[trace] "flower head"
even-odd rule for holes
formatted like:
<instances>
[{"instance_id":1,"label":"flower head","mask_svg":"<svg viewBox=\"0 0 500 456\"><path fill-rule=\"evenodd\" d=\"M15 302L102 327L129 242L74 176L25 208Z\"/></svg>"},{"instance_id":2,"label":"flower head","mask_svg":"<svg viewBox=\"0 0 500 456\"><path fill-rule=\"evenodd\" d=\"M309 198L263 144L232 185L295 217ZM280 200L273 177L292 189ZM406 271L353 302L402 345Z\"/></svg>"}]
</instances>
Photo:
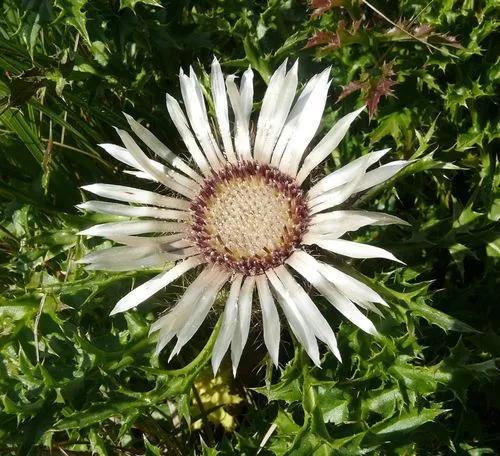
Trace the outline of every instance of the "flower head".
<instances>
[{"instance_id":1,"label":"flower head","mask_svg":"<svg viewBox=\"0 0 500 456\"><path fill-rule=\"evenodd\" d=\"M323 341L340 361L340 355L333 330L296 277L309 282L344 316L368 334L376 334L376 328L360 309L380 312L375 304L386 305L383 299L365 284L313 256L307 246L315 245L328 252L353 258L384 258L398 261L392 254L380 248L340 239L342 235L368 225L382 225L405 222L392 215L359 210L334 209L349 198L390 178L406 165L406 161L396 161L368 170L387 153L388 149L368 153L323 178L313 185L303 185L309 175L338 145L362 108L341 118L318 143L310 147L321 120L330 83L328 69L310 79L297 97L297 63L288 71L285 61L271 77L258 118L255 139L251 140L250 123L253 100L253 70L245 71L238 87L233 76L223 77L219 63L214 59L211 76L211 91L218 131L212 131L201 86L194 72L180 74L180 84L186 115L175 98L167 94L167 109L189 152L190 160L180 158L143 126L127 115L131 130L162 162L150 159L128 132L116 130L125 147L112 144L100 145L112 156L132 168L131 174L161 184L165 189L160 193L116 185L96 184L84 187L88 192L120 202L88 201L78 206L86 210L128 217L130 220L101 224L85 230L81 234L105 237L123 245L91 253L81 260L90 269L121 271L164 265L165 270L121 298L113 309L112 315L134 308L190 270L197 268L200 272L174 307L152 325L151 331L159 333L157 352L161 351L175 336L177 340L170 357L178 353L198 330L211 308L220 290L227 284L229 289L221 327L213 350L212 367L216 372L229 346L235 373L248 337L254 296L261 310L265 343L274 363L278 364L280 322L277 301L292 331L315 364L321 363L317 340ZM234 120L231 129L229 104Z\"/></svg>"}]
</instances>

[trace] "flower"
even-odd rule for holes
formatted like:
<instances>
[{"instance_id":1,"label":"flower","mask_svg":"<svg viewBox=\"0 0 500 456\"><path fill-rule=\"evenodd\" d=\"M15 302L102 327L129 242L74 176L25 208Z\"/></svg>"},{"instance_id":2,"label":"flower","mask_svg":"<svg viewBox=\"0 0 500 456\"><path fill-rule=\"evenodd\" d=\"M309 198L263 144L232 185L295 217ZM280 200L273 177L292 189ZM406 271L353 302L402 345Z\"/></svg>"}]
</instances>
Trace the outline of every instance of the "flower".
<instances>
[{"instance_id":1,"label":"flower","mask_svg":"<svg viewBox=\"0 0 500 456\"><path fill-rule=\"evenodd\" d=\"M101 144L102 149L132 168L131 174L160 184L176 196L116 185L96 184L83 187L87 192L123 203L88 201L78 206L85 210L128 217L133 219L92 226L80 234L105 237L122 245L91 253L80 261L95 270L124 271L147 267L176 264L133 290L118 301L111 315L134 308L190 270L203 267L174 307L152 325L151 332L159 332L157 348L158 353L176 336L177 341L171 353L171 359L197 332L222 288L230 283L220 329L212 352L212 366L215 374L230 345L233 368L235 374L248 338L253 298L258 297L262 316L264 341L273 362L277 366L280 341L280 322L276 302L281 308L293 333L316 365L321 364L317 339L325 343L337 358L341 359L334 332L311 298L296 279L297 275L312 285L345 317L367 333L376 335L376 328L360 309L381 313L375 304L387 305L379 294L360 281L313 256L311 246L339 255L354 258L383 258L398 261L390 252L377 247L341 239L342 235L368 225L404 224L400 218L388 214L357 210L334 210L349 198L392 177L409 162L394 161L370 170L390 149L385 149L366 154L305 188L304 184L313 169L326 159L337 146L363 108L343 116L313 148L309 146L320 124L327 97L330 68L312 77L296 99L298 62L287 72L286 60L271 77L257 122L255 140L251 140L250 121L253 102L253 73L250 68L244 72L238 88L233 74L224 79L218 60L214 59L211 74L211 92L219 133L212 131L201 85L191 67L189 76L180 71L180 85L187 117L176 100L167 94L167 109L189 152L192 163L175 154L145 127L126 114L131 130L163 163L149 158L128 132L116 129L124 145ZM231 133L228 100L234 115L234 142Z\"/></svg>"}]
</instances>

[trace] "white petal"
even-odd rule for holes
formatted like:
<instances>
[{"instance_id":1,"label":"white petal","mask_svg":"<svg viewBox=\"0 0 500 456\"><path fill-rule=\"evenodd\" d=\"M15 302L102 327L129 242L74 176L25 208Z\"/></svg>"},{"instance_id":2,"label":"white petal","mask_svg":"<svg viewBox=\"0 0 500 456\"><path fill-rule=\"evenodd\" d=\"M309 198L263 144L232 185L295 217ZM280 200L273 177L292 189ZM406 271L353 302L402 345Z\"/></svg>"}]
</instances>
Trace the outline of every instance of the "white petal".
<instances>
[{"instance_id":1,"label":"white petal","mask_svg":"<svg viewBox=\"0 0 500 456\"><path fill-rule=\"evenodd\" d=\"M91 271L122 272L132 271L136 271L141 269L154 268L164 265L169 262L176 261L176 260L186 258L172 255L164 252L160 253L154 253L139 259L131 259L118 263L115 262L111 263L108 262L104 263L93 263L86 266L84 270Z\"/></svg>"},{"instance_id":2,"label":"white petal","mask_svg":"<svg viewBox=\"0 0 500 456\"><path fill-rule=\"evenodd\" d=\"M178 183L192 190L196 193L201 189L200 184L189 177L169 168L158 163L153 160L150 160L151 164L157 168L160 172L165 174L172 179Z\"/></svg>"},{"instance_id":3,"label":"white petal","mask_svg":"<svg viewBox=\"0 0 500 456\"><path fill-rule=\"evenodd\" d=\"M216 375L223 358L227 351L231 342L238 320L238 301L241 285L243 278L242 274L237 274L232 282L229 295L225 305L222 323L215 343L213 348L211 362L214 376Z\"/></svg>"},{"instance_id":4,"label":"white petal","mask_svg":"<svg viewBox=\"0 0 500 456\"><path fill-rule=\"evenodd\" d=\"M189 120L192 128L213 170L219 169L221 165L220 158L221 155L217 145L212 140L212 136L207 116L206 109L203 98L201 94L201 88L193 72L191 79L181 72L180 79L181 91Z\"/></svg>"},{"instance_id":5,"label":"white petal","mask_svg":"<svg viewBox=\"0 0 500 456\"><path fill-rule=\"evenodd\" d=\"M317 264L322 275L323 275L348 298L356 303L363 302L375 302L387 306L387 304L380 295L373 290L367 285L330 265L317 261Z\"/></svg>"},{"instance_id":6,"label":"white petal","mask_svg":"<svg viewBox=\"0 0 500 456\"><path fill-rule=\"evenodd\" d=\"M386 154L391 150L389 148L369 153L356 159L344 166L326 176L316 183L308 192L308 197L311 199L340 186L350 182L360 174L364 173L366 169L382 158Z\"/></svg>"},{"instance_id":7,"label":"white petal","mask_svg":"<svg viewBox=\"0 0 500 456\"><path fill-rule=\"evenodd\" d=\"M128 133L122 130L116 129L130 155L132 160L136 162L136 168L141 171L151 176L151 179L162 183L175 191L189 197L191 197L198 192L200 188L200 184L192 179L176 171L171 169L156 161L148 158L137 144Z\"/></svg>"},{"instance_id":8,"label":"white petal","mask_svg":"<svg viewBox=\"0 0 500 456\"><path fill-rule=\"evenodd\" d=\"M162 252L166 252L172 254L186 256L191 256L196 253L200 253L198 247L194 245L192 241L183 237L179 238L180 235L169 236L147 237L125 236L111 236L109 239L130 247L149 247L154 248ZM174 236L178 238L174 240Z\"/></svg>"},{"instance_id":9,"label":"white petal","mask_svg":"<svg viewBox=\"0 0 500 456\"><path fill-rule=\"evenodd\" d=\"M188 210L190 205L189 201L177 198L168 197L154 192L119 185L105 184L94 184L81 187L83 189L99 196L120 201L165 207L170 208Z\"/></svg>"},{"instance_id":10,"label":"white petal","mask_svg":"<svg viewBox=\"0 0 500 456\"><path fill-rule=\"evenodd\" d=\"M278 367L279 359L280 331L280 324L279 317L268 283L267 277L265 275L256 276L256 281L263 321L264 341L273 362Z\"/></svg>"},{"instance_id":11,"label":"white petal","mask_svg":"<svg viewBox=\"0 0 500 456\"><path fill-rule=\"evenodd\" d=\"M302 183L312 170L324 160L329 155L333 152L344 137L348 130L351 124L364 109L364 107L348 114L340 119L330 130L315 148L306 156L303 164L297 176L297 182Z\"/></svg>"},{"instance_id":12,"label":"white petal","mask_svg":"<svg viewBox=\"0 0 500 456\"><path fill-rule=\"evenodd\" d=\"M236 375L236 371L240 361L243 350L248 338L251 318L252 302L252 297L255 284L255 278L252 276L247 276L240 291L238 302L238 313L237 322L231 343L231 353L233 369L233 374Z\"/></svg>"},{"instance_id":13,"label":"white petal","mask_svg":"<svg viewBox=\"0 0 500 456\"><path fill-rule=\"evenodd\" d=\"M240 88L240 98L242 106L243 112L248 121L249 122L252 109L253 105L253 93L254 95L253 86L253 70L249 67L244 73L241 79Z\"/></svg>"},{"instance_id":14,"label":"white petal","mask_svg":"<svg viewBox=\"0 0 500 456\"><path fill-rule=\"evenodd\" d=\"M384 317L384 315L378 307L374 304L368 301L367 301L355 300L357 301L352 301L354 302L360 307L375 313L381 317ZM345 293L342 293L343 295L347 297Z\"/></svg>"},{"instance_id":15,"label":"white petal","mask_svg":"<svg viewBox=\"0 0 500 456\"><path fill-rule=\"evenodd\" d=\"M295 132L291 137L283 153L279 166L281 170L293 176L296 175L305 150L313 138L320 124L327 98L329 85L328 76L330 72L330 67L319 75L316 83L310 94L304 104L299 107L300 111L297 115L298 120L294 127Z\"/></svg>"},{"instance_id":16,"label":"white petal","mask_svg":"<svg viewBox=\"0 0 500 456\"><path fill-rule=\"evenodd\" d=\"M336 289L319 271L316 260L304 251L297 250L287 259L287 263L291 266L308 281L344 316L361 329L369 334L376 335L377 332L372 322L366 316L362 314L356 306Z\"/></svg>"},{"instance_id":17,"label":"white petal","mask_svg":"<svg viewBox=\"0 0 500 456\"><path fill-rule=\"evenodd\" d=\"M266 163L270 162L272 152L283 127L290 110L296 92L298 79L297 73L298 69L298 61L295 63L290 71L286 74L286 65L287 61L285 60L272 76L264 97L257 125L257 130L254 148L254 158L259 161Z\"/></svg>"},{"instance_id":18,"label":"white petal","mask_svg":"<svg viewBox=\"0 0 500 456\"><path fill-rule=\"evenodd\" d=\"M226 78L226 84L229 97L235 117L235 146L239 159L244 160L251 160L251 152L249 128L250 114L246 109L242 95L238 90L234 81L235 77L236 76L232 75ZM248 93L248 88L245 89Z\"/></svg>"},{"instance_id":19,"label":"white petal","mask_svg":"<svg viewBox=\"0 0 500 456\"><path fill-rule=\"evenodd\" d=\"M165 250L172 251L183 249L193 246L193 242L189 239L185 238L179 240L166 242L160 244L161 248Z\"/></svg>"},{"instance_id":20,"label":"white petal","mask_svg":"<svg viewBox=\"0 0 500 456\"><path fill-rule=\"evenodd\" d=\"M140 304L175 280L189 270L204 262L203 258L196 256L180 262L170 269L161 273L133 290L118 301L111 313L111 315L125 311L135 307Z\"/></svg>"},{"instance_id":21,"label":"white petal","mask_svg":"<svg viewBox=\"0 0 500 456\"><path fill-rule=\"evenodd\" d=\"M198 101L200 105L203 117L208 121L208 117L206 108L205 101L203 94L203 91L196 74L192 66L190 66L189 69L190 70L189 75L194 87ZM182 74L182 69L181 72Z\"/></svg>"},{"instance_id":22,"label":"white petal","mask_svg":"<svg viewBox=\"0 0 500 456\"><path fill-rule=\"evenodd\" d=\"M163 209L155 207L141 207L115 203L110 203L102 201L87 201L76 206L80 209L95 212L130 217L150 217L160 219L185 220L189 219L189 213L185 211L177 210Z\"/></svg>"},{"instance_id":23,"label":"white petal","mask_svg":"<svg viewBox=\"0 0 500 456\"><path fill-rule=\"evenodd\" d=\"M405 263L399 260L391 253L381 248L365 244L339 239L334 240L315 240L315 244L322 248L331 252L346 256L353 258L359 258L363 259L370 258L382 258L392 260L403 264Z\"/></svg>"},{"instance_id":24,"label":"white petal","mask_svg":"<svg viewBox=\"0 0 500 456\"><path fill-rule=\"evenodd\" d=\"M157 346L155 352L158 353L162 350L181 328L185 326L197 307L200 297L204 294L206 289L212 282L216 272L212 267L207 266L187 288L182 296L175 306L166 314L161 317L155 322L151 326L149 333L151 334L160 330Z\"/></svg>"},{"instance_id":25,"label":"white petal","mask_svg":"<svg viewBox=\"0 0 500 456\"><path fill-rule=\"evenodd\" d=\"M308 204L310 208L317 208L311 213L315 214L329 208L337 206L341 204L356 192L356 188L360 183L364 176L364 170L362 169L353 178L353 179L337 187L331 189L330 191L322 193L314 198L308 198Z\"/></svg>"},{"instance_id":26,"label":"white petal","mask_svg":"<svg viewBox=\"0 0 500 456\"><path fill-rule=\"evenodd\" d=\"M260 160L262 150L269 132L272 115L277 105L278 96L286 76L286 68L288 59L285 60L272 75L269 81L261 106L260 112L257 123L257 129L254 144L254 158Z\"/></svg>"},{"instance_id":27,"label":"white petal","mask_svg":"<svg viewBox=\"0 0 500 456\"><path fill-rule=\"evenodd\" d=\"M335 335L332 329L325 318L318 309L312 300L302 287L295 280L285 267L281 266L275 269L276 274L295 299L297 303L297 307L305 321L309 324L315 335L322 341L327 344L334 355L341 361L341 356L339 352Z\"/></svg>"},{"instance_id":28,"label":"white petal","mask_svg":"<svg viewBox=\"0 0 500 456\"><path fill-rule=\"evenodd\" d=\"M193 180L193 186L187 187L178 183L173 179L167 176L154 166L130 135L125 131L117 129L117 131L125 146L132 156L146 173L150 174L153 178L167 187L187 197L191 198L195 196L197 191L198 185Z\"/></svg>"},{"instance_id":29,"label":"white petal","mask_svg":"<svg viewBox=\"0 0 500 456\"><path fill-rule=\"evenodd\" d=\"M199 184L187 177L181 174L167 168L157 162L150 160L152 166L156 168L168 178L172 178L176 183L181 185L185 187L192 188L193 192L197 192L200 188ZM144 171L125 170L124 172L127 174L133 175L138 178L155 182L159 182L155 178L148 173Z\"/></svg>"},{"instance_id":30,"label":"white petal","mask_svg":"<svg viewBox=\"0 0 500 456\"><path fill-rule=\"evenodd\" d=\"M145 220L143 221L132 221L114 222L95 225L78 233L79 235L98 236L132 235L159 232L157 233L170 232L174 233L183 232L187 229L187 225L183 223L158 221L154 220Z\"/></svg>"},{"instance_id":31,"label":"white petal","mask_svg":"<svg viewBox=\"0 0 500 456\"><path fill-rule=\"evenodd\" d=\"M150 160L152 166L158 169L159 172L164 174L165 177L173 179L176 183L188 188L192 188L193 193L199 192L200 188L199 184L189 178L158 163L153 160ZM138 178L155 182L158 182L158 180L145 171L124 170L124 173L128 174L133 175Z\"/></svg>"},{"instance_id":32,"label":"white petal","mask_svg":"<svg viewBox=\"0 0 500 456\"><path fill-rule=\"evenodd\" d=\"M396 216L384 213L361 210L338 210L314 215L311 219L310 225L321 225L326 222L335 222L342 223L342 229L349 231L354 231L364 226L371 225L375 225L380 226L385 225L396 224L409 225L409 223Z\"/></svg>"},{"instance_id":33,"label":"white petal","mask_svg":"<svg viewBox=\"0 0 500 456\"><path fill-rule=\"evenodd\" d=\"M156 161L148 158L144 155L145 159L150 167L156 170L156 174L154 175L150 173L141 165L130 151L123 147L111 144L100 144L100 146L116 159L138 170L137 172L131 171L124 171L143 178L159 182L158 178L155 175L165 175L174 179L177 183L189 188L196 192L199 188L199 184L187 177L170 169ZM143 154L141 149L140 152Z\"/></svg>"},{"instance_id":34,"label":"white petal","mask_svg":"<svg viewBox=\"0 0 500 456\"><path fill-rule=\"evenodd\" d=\"M312 217L309 225L308 234L317 236L320 235L329 239L335 239L340 237L347 232L355 231L365 226L372 225L382 225L399 224L408 225L408 223L397 217L389 214L359 210L338 210L330 212L317 214ZM308 239L313 238L305 234Z\"/></svg>"},{"instance_id":35,"label":"white petal","mask_svg":"<svg viewBox=\"0 0 500 456\"><path fill-rule=\"evenodd\" d=\"M317 342L314 333L309 325L309 322L305 321L294 299L289 293L277 276L273 269L267 269L266 274L276 293L275 294L281 306L291 328L300 343L305 349L309 356L316 365L320 365L319 351Z\"/></svg>"},{"instance_id":36,"label":"white petal","mask_svg":"<svg viewBox=\"0 0 500 456\"><path fill-rule=\"evenodd\" d=\"M126 245L131 246L141 246L152 245L159 246L171 243L175 241L182 241L186 243L185 247L186 247L192 244L190 240L185 240L186 235L183 233L179 233L170 235L162 236L142 236L116 235L108 235L107 238L115 242Z\"/></svg>"},{"instance_id":37,"label":"white petal","mask_svg":"<svg viewBox=\"0 0 500 456\"><path fill-rule=\"evenodd\" d=\"M198 191L200 187L198 183L187 177L168 168L160 163L145 156L139 148L139 150L148 164L149 168L154 170L153 174L144 168L136 159L130 151L123 147L112 144L100 144L99 146L101 147L116 159L134 168L139 171L124 171L127 173L132 174L138 177L151 180L155 182L160 182L158 176L161 176L166 179L173 180L174 184L189 188L194 194Z\"/></svg>"},{"instance_id":38,"label":"white petal","mask_svg":"<svg viewBox=\"0 0 500 456\"><path fill-rule=\"evenodd\" d=\"M364 179L356 189L357 192L360 192L384 182L392 177L409 164L412 162L402 160L400 161L394 161L381 166L371 171L367 172Z\"/></svg>"},{"instance_id":39,"label":"white petal","mask_svg":"<svg viewBox=\"0 0 500 456\"><path fill-rule=\"evenodd\" d=\"M79 261L81 263L86 262L91 263L84 268L88 270L121 271L128 271L162 265L170 261L175 261L196 255L199 249L193 248L173 251L162 251L156 246L143 246L125 247L121 247L116 247L96 252L92 258L86 257ZM143 249L141 253L138 249Z\"/></svg>"},{"instance_id":40,"label":"white petal","mask_svg":"<svg viewBox=\"0 0 500 456\"><path fill-rule=\"evenodd\" d=\"M102 148L110 155L117 160L132 167L137 169L142 170L142 169L137 162L131 155L129 151L125 148L121 146L107 143L103 143L98 146Z\"/></svg>"},{"instance_id":41,"label":"white petal","mask_svg":"<svg viewBox=\"0 0 500 456\"><path fill-rule=\"evenodd\" d=\"M279 166L283 153L288 143L294 134L296 129L298 128L298 123L300 119L300 115L312 92L317 85L319 74L316 74L309 80L301 92L290 113L273 152L271 160L271 165L277 167Z\"/></svg>"},{"instance_id":42,"label":"white petal","mask_svg":"<svg viewBox=\"0 0 500 456\"><path fill-rule=\"evenodd\" d=\"M93 263L101 261L114 261L118 262L127 259L136 259L152 253L159 250L158 246L145 246L125 247L114 247L95 251L90 253L79 260L78 263Z\"/></svg>"},{"instance_id":43,"label":"white petal","mask_svg":"<svg viewBox=\"0 0 500 456\"><path fill-rule=\"evenodd\" d=\"M167 313L163 315L151 325L149 335L157 331L164 331L168 325L168 327L177 328L176 331L186 324L182 322L176 323L177 319L181 314L186 313L186 318L188 318L196 306L198 296L203 294L206 288L209 286L217 272L211 265L207 265L188 286L176 304Z\"/></svg>"},{"instance_id":44,"label":"white petal","mask_svg":"<svg viewBox=\"0 0 500 456\"><path fill-rule=\"evenodd\" d=\"M203 181L202 177L197 173L179 157L175 154L164 144L150 131L136 121L128 114L124 113L125 116L130 126L136 135L158 156L164 159L165 161L200 183L204 182Z\"/></svg>"},{"instance_id":45,"label":"white petal","mask_svg":"<svg viewBox=\"0 0 500 456\"><path fill-rule=\"evenodd\" d=\"M192 81L196 88L199 98L203 101L199 104L202 107L205 123L208 127L207 133L208 137L208 143L204 145L205 150L209 145L214 152L218 159L218 162L223 166L226 164L227 160L222 153L216 140L214 136L209 122L200 84L191 66L190 69L190 76Z\"/></svg>"},{"instance_id":46,"label":"white petal","mask_svg":"<svg viewBox=\"0 0 500 456\"><path fill-rule=\"evenodd\" d=\"M224 147L228 161L232 163L236 163L236 156L233 147L230 132L229 117L226 91L223 76L220 65L216 58L214 57L211 70L211 83L212 95L214 103L216 116Z\"/></svg>"},{"instance_id":47,"label":"white petal","mask_svg":"<svg viewBox=\"0 0 500 456\"><path fill-rule=\"evenodd\" d=\"M188 150L198 167L204 175L210 174L210 167L204 155L200 149L190 129L186 118L178 102L171 95L167 94L166 99L167 109L172 120L183 140Z\"/></svg>"},{"instance_id":48,"label":"white petal","mask_svg":"<svg viewBox=\"0 0 500 456\"><path fill-rule=\"evenodd\" d=\"M215 300L219 291L226 282L230 276L230 273L223 271L218 271L214 278L201 296L197 306L191 316L177 334L177 341L170 355L169 360L174 356L179 353L182 348L192 337L197 331L205 319Z\"/></svg>"},{"instance_id":49,"label":"white petal","mask_svg":"<svg viewBox=\"0 0 500 456\"><path fill-rule=\"evenodd\" d=\"M312 202L309 202L309 211L311 215L316 214L327 209L337 206L345 201L352 195L355 188L361 180L363 176L360 176L355 180L349 183L334 189L330 192L326 193L317 198Z\"/></svg>"},{"instance_id":50,"label":"white petal","mask_svg":"<svg viewBox=\"0 0 500 456\"><path fill-rule=\"evenodd\" d=\"M344 202L354 193L357 186L362 181L364 174L360 172L352 181L335 188L328 192L324 193L308 202L311 214L315 214L327 209L340 205Z\"/></svg>"}]
</instances>

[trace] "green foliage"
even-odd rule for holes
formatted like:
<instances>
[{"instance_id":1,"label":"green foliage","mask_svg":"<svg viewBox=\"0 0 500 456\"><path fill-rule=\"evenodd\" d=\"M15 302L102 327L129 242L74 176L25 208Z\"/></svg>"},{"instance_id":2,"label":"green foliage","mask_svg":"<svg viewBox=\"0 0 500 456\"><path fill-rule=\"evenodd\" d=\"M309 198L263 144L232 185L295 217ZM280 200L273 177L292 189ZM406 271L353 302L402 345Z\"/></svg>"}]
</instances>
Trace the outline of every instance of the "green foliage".
<instances>
[{"instance_id":1,"label":"green foliage","mask_svg":"<svg viewBox=\"0 0 500 456\"><path fill-rule=\"evenodd\" d=\"M0 7L0 151L0 450L6 454L164 454L237 454L288 455L496 454L499 450L500 416L498 270L500 244L498 228L500 175L495 154L499 139L496 95L500 72L495 40L498 24L494 0L443 1L399 0L369 2L413 36L399 30L361 1L340 1L313 17L304 2L221 0L214 2L135 0L5 0ZM73 207L83 199L79 186L95 182L127 183L130 178L98 150L97 143L117 141L112 126L125 127L122 110L145 122L168 146L184 150L164 109L165 92L180 94L177 76L180 65L207 71L214 54L227 72L242 72L250 63L256 70L256 100L260 99L270 74L285 57L301 59L301 81L331 64L333 82L323 127L366 100L369 89L350 92L336 105L344 87L355 81L377 88L384 63L391 63L391 98L380 91L372 120L358 120L349 136L324 166L328 171L374 147L392 147L393 159L419 159L393 180L363 196L357 206L397 214L412 226L375 228L358 233L358 239L386 247L409 265L402 269L372 261L338 264L375 288L391 304L382 317L372 316L381 337L364 335L315 295L315 300L337 331L343 364L325 352L321 369L313 367L284 330L280 370L272 370L264 351L257 316L237 379L225 379L224 389L245 399L230 411L237 421L236 431L226 431L208 416L225 405L212 394L209 409L194 407L200 375L207 366L218 314L214 314L181 356L168 364L166 354L154 355L154 340L147 337L150 322L183 291L175 284L132 313L107 318L117 299L154 271L116 274L84 271L74 262L100 241L79 238L77 231L111 218L79 213ZM304 48L321 31L323 42Z\"/></svg>"}]
</instances>

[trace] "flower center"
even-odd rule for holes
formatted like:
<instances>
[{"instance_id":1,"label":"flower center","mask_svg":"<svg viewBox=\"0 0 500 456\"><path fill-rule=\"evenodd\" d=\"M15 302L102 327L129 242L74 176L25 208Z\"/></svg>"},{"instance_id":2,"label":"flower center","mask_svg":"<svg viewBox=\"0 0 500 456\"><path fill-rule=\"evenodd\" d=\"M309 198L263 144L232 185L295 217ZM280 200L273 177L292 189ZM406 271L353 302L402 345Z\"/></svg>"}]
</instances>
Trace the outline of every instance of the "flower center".
<instances>
[{"instance_id":1,"label":"flower center","mask_svg":"<svg viewBox=\"0 0 500 456\"><path fill-rule=\"evenodd\" d=\"M207 260L211 262L224 265L232 271L249 275L262 274L265 270L282 264L300 242L309 220L308 208L301 190L293 179L275 168L255 162L240 162L235 165L229 165L205 180L203 187L191 204L192 220L191 235Z\"/></svg>"}]
</instances>

